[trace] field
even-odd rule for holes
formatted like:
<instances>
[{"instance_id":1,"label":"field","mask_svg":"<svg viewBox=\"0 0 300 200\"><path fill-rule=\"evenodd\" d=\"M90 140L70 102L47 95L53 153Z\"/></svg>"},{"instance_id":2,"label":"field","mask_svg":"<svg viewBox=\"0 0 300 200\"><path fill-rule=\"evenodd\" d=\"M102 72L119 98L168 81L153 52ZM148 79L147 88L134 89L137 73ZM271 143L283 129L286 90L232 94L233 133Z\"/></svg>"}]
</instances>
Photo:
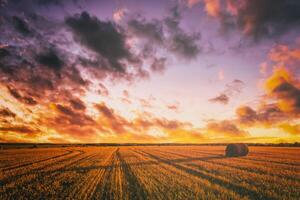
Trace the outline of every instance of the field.
<instances>
[{"instance_id":1,"label":"field","mask_svg":"<svg viewBox=\"0 0 300 200\"><path fill-rule=\"evenodd\" d=\"M231 158L223 157L225 146L130 146L114 147L71 147L49 148L19 149L10 149L0 150L0 199L108 199L300 199L300 148L276 147L250 147L250 153L247 157Z\"/></svg>"}]
</instances>

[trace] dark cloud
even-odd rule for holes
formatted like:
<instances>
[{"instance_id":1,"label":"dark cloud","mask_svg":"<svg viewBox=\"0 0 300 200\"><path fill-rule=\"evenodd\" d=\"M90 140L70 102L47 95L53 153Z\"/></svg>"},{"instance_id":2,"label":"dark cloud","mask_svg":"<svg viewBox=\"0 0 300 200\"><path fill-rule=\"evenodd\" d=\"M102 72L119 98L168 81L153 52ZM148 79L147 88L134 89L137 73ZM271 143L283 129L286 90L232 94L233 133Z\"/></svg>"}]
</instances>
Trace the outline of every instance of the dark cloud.
<instances>
[{"instance_id":1,"label":"dark cloud","mask_svg":"<svg viewBox=\"0 0 300 200\"><path fill-rule=\"evenodd\" d=\"M258 116L255 110L254 111L251 107L247 106L243 106L239 107L236 111L236 113L240 122L243 124L251 124L255 122L258 118Z\"/></svg>"},{"instance_id":2,"label":"dark cloud","mask_svg":"<svg viewBox=\"0 0 300 200\"><path fill-rule=\"evenodd\" d=\"M133 127L139 131L144 131L148 130L152 128L160 128L168 132L169 131L183 130L181 131L189 130L192 126L192 124L188 122L185 122L177 120L172 120L164 118L159 118L150 113L144 112L146 113L143 113L134 120L131 125Z\"/></svg>"},{"instance_id":3,"label":"dark cloud","mask_svg":"<svg viewBox=\"0 0 300 200\"><path fill-rule=\"evenodd\" d=\"M226 88L224 92L226 94L229 96L233 96L241 93L245 85L246 84L242 81L238 79L236 79L231 82L226 84Z\"/></svg>"},{"instance_id":4,"label":"dark cloud","mask_svg":"<svg viewBox=\"0 0 300 200\"><path fill-rule=\"evenodd\" d=\"M272 94L275 98L279 99L283 104L284 101L285 107L289 113L290 112L299 113L300 111L300 89L298 88L294 85L290 83L286 82L282 82L282 83L278 85L272 90Z\"/></svg>"},{"instance_id":5,"label":"dark cloud","mask_svg":"<svg viewBox=\"0 0 300 200\"><path fill-rule=\"evenodd\" d=\"M270 0L263 0L265 1L257 0L245 0L243 5L238 11L238 25L244 30L246 30L246 33L251 35L257 39L263 36L275 36L280 35L289 30L290 28L300 26L300 2L296 0L276 0L278 1ZM249 28L246 26L250 26Z\"/></svg>"},{"instance_id":6,"label":"dark cloud","mask_svg":"<svg viewBox=\"0 0 300 200\"><path fill-rule=\"evenodd\" d=\"M254 109L249 106L241 106L236 110L237 122L244 126L252 127L253 126L269 127L281 129L287 133L295 134L299 130L299 126L297 126L297 122L300 116L300 90L298 73L296 69L299 58L298 49L291 49L281 44L270 51L269 57L273 62L274 65L272 74L265 80L264 87L266 94L262 97L260 106Z\"/></svg>"},{"instance_id":7,"label":"dark cloud","mask_svg":"<svg viewBox=\"0 0 300 200\"><path fill-rule=\"evenodd\" d=\"M71 68L69 68L65 71L64 72L65 74L64 75L79 88L80 87L84 87L84 88L88 86L89 86L90 82L89 80L84 79L81 75L80 70L76 69L78 68L73 67Z\"/></svg>"},{"instance_id":8,"label":"dark cloud","mask_svg":"<svg viewBox=\"0 0 300 200\"><path fill-rule=\"evenodd\" d=\"M7 20L0 28L1 35L0 40L0 79L1 85L8 87L10 94L21 102L28 105L34 105L52 102L57 103L67 104L69 99L73 99L71 95L82 95L89 85L89 81L82 78L79 68L82 67L75 64L77 59L70 49L71 42L60 42L66 39L62 31L62 25L58 26L56 22L37 14L28 14L24 9L23 17L26 22L34 32L33 37L24 37L11 25L9 20ZM17 12L10 7L7 11L2 13L6 19L10 19L10 14L8 11L12 10L12 13ZM68 93L68 98L65 97Z\"/></svg>"},{"instance_id":9,"label":"dark cloud","mask_svg":"<svg viewBox=\"0 0 300 200\"><path fill-rule=\"evenodd\" d=\"M163 118L161 119L154 119L152 123L152 126L156 126L171 130L174 130L182 128L187 126L191 126L190 125L189 123L185 123L175 120L168 120Z\"/></svg>"},{"instance_id":10,"label":"dark cloud","mask_svg":"<svg viewBox=\"0 0 300 200\"><path fill-rule=\"evenodd\" d=\"M164 20L164 22L168 29L173 30L177 30L179 27L180 22L182 18L181 11L179 5L176 5L169 10L169 14Z\"/></svg>"},{"instance_id":11,"label":"dark cloud","mask_svg":"<svg viewBox=\"0 0 300 200\"><path fill-rule=\"evenodd\" d=\"M151 65L151 69L154 73L155 72L161 73L165 71L166 67L166 63L167 59L163 57L164 58L154 58L154 59Z\"/></svg>"},{"instance_id":12,"label":"dark cloud","mask_svg":"<svg viewBox=\"0 0 300 200\"><path fill-rule=\"evenodd\" d=\"M38 102L33 98L29 96L24 96L19 93L17 89L12 88L8 87L8 90L11 95L16 99L21 102L27 105L33 106L38 104Z\"/></svg>"},{"instance_id":13,"label":"dark cloud","mask_svg":"<svg viewBox=\"0 0 300 200\"><path fill-rule=\"evenodd\" d=\"M25 37L26 36L30 35L31 32L28 25L24 20L17 16L14 16L12 17L14 26L18 32L22 33Z\"/></svg>"},{"instance_id":14,"label":"dark cloud","mask_svg":"<svg viewBox=\"0 0 300 200\"><path fill-rule=\"evenodd\" d=\"M10 88L9 91L13 97L24 103L33 105L37 102L41 103L48 101L62 101L62 99L65 95L66 91L62 89L72 90L72 94L77 94L83 91L83 90L87 85L87 81L83 80L80 74L75 67L71 66L68 62L68 67L55 64L56 62L48 61L51 63L47 63L43 56L44 52L38 53L40 61L45 64L36 63L35 50L33 53L29 51L24 53L22 59L20 55L21 53L21 48L10 48L9 50L11 55L4 58L0 61L0 70L1 84ZM64 85L64 88L59 86Z\"/></svg>"},{"instance_id":15,"label":"dark cloud","mask_svg":"<svg viewBox=\"0 0 300 200\"><path fill-rule=\"evenodd\" d=\"M155 44L158 48L162 48L172 53L181 58L188 59L192 59L196 57L201 52L201 48L198 43L200 39L200 32L189 33L184 30L180 27L180 23L182 19L181 13L182 11L178 5L173 7L169 10L168 15L164 18L160 20L156 19L148 20L140 16L139 15L137 19L135 15L135 17L128 21L128 26L132 34L140 38L146 39L148 42L145 46L143 53L150 57L154 57L155 51L153 47Z\"/></svg>"},{"instance_id":16,"label":"dark cloud","mask_svg":"<svg viewBox=\"0 0 300 200\"><path fill-rule=\"evenodd\" d=\"M65 3L71 4L72 3L76 3L81 0L63 0L65 1L57 0L0 0L0 9L2 5L3 7L8 6L14 6L20 9L28 11L32 11L35 8L39 6L61 6Z\"/></svg>"},{"instance_id":17,"label":"dark cloud","mask_svg":"<svg viewBox=\"0 0 300 200\"><path fill-rule=\"evenodd\" d=\"M184 31L180 26L180 22L182 18L180 9L177 5L170 10L170 15L164 19L164 22L167 27L168 31L170 35L169 42L169 50L184 58L189 59L197 57L201 50L200 45L199 47L198 42L200 38L200 33L195 33L189 34Z\"/></svg>"},{"instance_id":18,"label":"dark cloud","mask_svg":"<svg viewBox=\"0 0 300 200\"><path fill-rule=\"evenodd\" d=\"M243 81L236 79L231 82L226 84L226 89L223 91L217 96L213 98L209 99L209 101L215 103L228 104L230 100L232 97L237 95L241 93L244 86L245 85Z\"/></svg>"},{"instance_id":19,"label":"dark cloud","mask_svg":"<svg viewBox=\"0 0 300 200\"><path fill-rule=\"evenodd\" d=\"M229 98L226 94L222 93L216 97L209 99L209 101L215 103L228 104L229 100Z\"/></svg>"},{"instance_id":20,"label":"dark cloud","mask_svg":"<svg viewBox=\"0 0 300 200\"><path fill-rule=\"evenodd\" d=\"M106 117L110 119L116 119L114 112L114 110L107 107L106 104L102 103L100 104L96 104L95 106L101 114L102 114Z\"/></svg>"},{"instance_id":21,"label":"dark cloud","mask_svg":"<svg viewBox=\"0 0 300 200\"><path fill-rule=\"evenodd\" d=\"M27 134L31 134L36 133L36 130L32 129L31 127L25 126L21 125L23 126L14 126L10 125L12 126L6 126L0 127L0 131L11 132L22 133Z\"/></svg>"},{"instance_id":22,"label":"dark cloud","mask_svg":"<svg viewBox=\"0 0 300 200\"><path fill-rule=\"evenodd\" d=\"M5 57L10 55L10 52L4 47L1 48L0 46L0 59L4 58Z\"/></svg>"},{"instance_id":23,"label":"dark cloud","mask_svg":"<svg viewBox=\"0 0 300 200\"><path fill-rule=\"evenodd\" d=\"M67 115L74 117L76 116L76 113L70 108L66 106L59 104L57 104L56 107L58 111L62 114Z\"/></svg>"},{"instance_id":24,"label":"dark cloud","mask_svg":"<svg viewBox=\"0 0 300 200\"><path fill-rule=\"evenodd\" d=\"M6 1L8 0L0 0L0 8L6 6L8 2Z\"/></svg>"},{"instance_id":25,"label":"dark cloud","mask_svg":"<svg viewBox=\"0 0 300 200\"><path fill-rule=\"evenodd\" d=\"M105 103L101 103L95 105L96 108L104 118L103 121L107 121L105 122L109 124L105 126L107 127L102 127L108 131L113 131L113 132L118 134L125 133L126 128L129 124L129 122L121 116L117 114L114 110L108 107L107 106Z\"/></svg>"},{"instance_id":26,"label":"dark cloud","mask_svg":"<svg viewBox=\"0 0 300 200\"><path fill-rule=\"evenodd\" d=\"M104 22L85 13L68 17L64 20L81 46L77 46L66 31L64 24L57 25L56 22L38 14L28 14L24 9L22 21L29 30L32 37L24 37L25 32L23 29L24 34L11 23L11 13L15 13L20 8L21 3L15 10L13 6L8 6L6 12L1 13L1 17L5 18L5 23L0 26L1 37L0 38L0 85L6 87L11 97L26 105L33 106L39 105L40 113L38 124L52 128L58 132L67 133L71 135L77 134L73 132L77 130L81 137L86 130L92 135L98 130L103 131L102 124L97 124L95 120L86 113L86 106L80 98L88 90L93 78L99 80L106 78L110 78L116 81L120 78L130 81L150 75L142 68L140 59L135 58L128 47L125 42L127 36L123 33L121 28L110 22ZM123 126L128 122L123 118L113 113L115 118L109 120L108 115L104 115L104 111L101 113L113 128L105 127L110 132L124 132ZM92 88L95 92L99 90L102 95L109 95L109 91L102 83ZM49 105L53 105L54 113L49 114L42 112L49 109ZM74 44L80 51L85 53L78 55L73 53ZM8 112L1 110L1 115L8 115ZM90 31L84 28L91 28ZM31 107L26 107L26 109L31 109Z\"/></svg>"},{"instance_id":27,"label":"dark cloud","mask_svg":"<svg viewBox=\"0 0 300 200\"><path fill-rule=\"evenodd\" d=\"M232 28L236 27L242 31L244 35L252 38L257 41L258 41L264 38L273 37L277 37L282 35L293 28L298 29L300 22L300 2L297 0L230 0L226 0L226 1L221 8L213 13L207 13L215 17L219 18L223 29L226 30L232 30ZM212 4L215 2L206 2Z\"/></svg>"},{"instance_id":28,"label":"dark cloud","mask_svg":"<svg viewBox=\"0 0 300 200\"><path fill-rule=\"evenodd\" d=\"M33 76L28 80L28 84L32 86L32 87L39 86L39 90L54 90L54 86L51 80L49 80L40 76Z\"/></svg>"},{"instance_id":29,"label":"dark cloud","mask_svg":"<svg viewBox=\"0 0 300 200\"><path fill-rule=\"evenodd\" d=\"M99 103L101 104L96 104L95 107L97 108L100 113L102 118L100 118L100 124L103 123L102 129L109 131L113 131L114 133L139 132L144 131L144 132L150 129L151 128L161 128L168 131L180 129L181 130L192 127L190 123L183 122L175 120L171 120L163 118L158 118L148 113L136 118L132 121L127 120L121 116L114 110L113 109L108 107L105 103Z\"/></svg>"},{"instance_id":30,"label":"dark cloud","mask_svg":"<svg viewBox=\"0 0 300 200\"><path fill-rule=\"evenodd\" d=\"M26 69L26 67L31 66L31 62L29 62L27 58L27 53L29 52L24 52L24 48L20 42L19 46L6 45L2 45L2 48L0 47L0 58L0 76L3 76L10 77L10 79L15 80L19 79L23 74L24 73L19 73L22 71ZM0 38L0 43L1 41L1 36Z\"/></svg>"},{"instance_id":31,"label":"dark cloud","mask_svg":"<svg viewBox=\"0 0 300 200\"><path fill-rule=\"evenodd\" d=\"M79 110L85 110L86 108L86 107L83 101L78 98L74 99L72 99L70 100L71 106L74 108L72 109Z\"/></svg>"},{"instance_id":32,"label":"dark cloud","mask_svg":"<svg viewBox=\"0 0 300 200\"><path fill-rule=\"evenodd\" d=\"M190 59L197 57L200 51L200 47L198 46L197 42L200 38L200 35L196 34L189 35L182 32L180 33L174 34L172 37L171 45L170 46L170 50L175 53L183 57L183 58Z\"/></svg>"},{"instance_id":33,"label":"dark cloud","mask_svg":"<svg viewBox=\"0 0 300 200\"><path fill-rule=\"evenodd\" d=\"M126 36L117 29L116 25L111 22L104 22L98 19L97 17L91 16L86 12L81 12L83 13L72 16L66 18L65 20L66 24L70 27L76 39L82 44L91 50L95 52L100 56L107 60L111 68L111 70L119 72L125 72L126 68L122 60L125 60L129 62L133 62L133 56L126 45L125 42Z\"/></svg>"},{"instance_id":34,"label":"dark cloud","mask_svg":"<svg viewBox=\"0 0 300 200\"><path fill-rule=\"evenodd\" d=\"M63 62L61 58L60 58L55 50L51 48L44 52L37 55L36 58L37 62L50 68L54 70L61 70L62 67L64 63Z\"/></svg>"},{"instance_id":35,"label":"dark cloud","mask_svg":"<svg viewBox=\"0 0 300 200\"><path fill-rule=\"evenodd\" d=\"M265 82L265 88L267 92L265 99L273 101L276 105L283 113L287 113L290 115L299 116L300 108L300 92L299 77L297 71L292 71L293 68L289 69L288 67L275 67L272 74ZM299 57L295 56L296 60L299 60ZM281 65L283 63L278 63Z\"/></svg>"},{"instance_id":36,"label":"dark cloud","mask_svg":"<svg viewBox=\"0 0 300 200\"><path fill-rule=\"evenodd\" d=\"M267 92L262 98L262 102L261 106L255 109L248 106L243 106L239 107L236 111L237 118L237 122L245 126L251 126L274 127L279 128L284 130L285 132L294 134L298 127L293 125L294 121L299 119L300 105L300 92L298 79L296 74L293 74L284 67L276 67L273 72L268 79L265 80L265 88ZM282 58L286 58L284 55Z\"/></svg>"},{"instance_id":37,"label":"dark cloud","mask_svg":"<svg viewBox=\"0 0 300 200\"><path fill-rule=\"evenodd\" d=\"M267 104L269 105L265 105L262 109L258 109L256 112L257 118L257 120L269 123L275 123L279 121L283 121L290 118L289 117L289 116L284 113L279 109L277 105L273 104Z\"/></svg>"},{"instance_id":38,"label":"dark cloud","mask_svg":"<svg viewBox=\"0 0 300 200\"><path fill-rule=\"evenodd\" d=\"M82 7L80 3L85 3L88 1L86 0L63 0L65 1L59 0L33 0L34 4L36 4L40 6L61 6L63 7L65 5L71 5L76 6L80 9L82 9ZM27 1L29 0L25 0Z\"/></svg>"},{"instance_id":39,"label":"dark cloud","mask_svg":"<svg viewBox=\"0 0 300 200\"><path fill-rule=\"evenodd\" d=\"M283 112L278 108L276 104L268 104L263 107L255 110L249 106L242 106L236 109L236 113L238 122L239 123L243 125L251 126L255 124L257 125L264 126L275 126L277 123L285 121L290 119L290 116Z\"/></svg>"},{"instance_id":40,"label":"dark cloud","mask_svg":"<svg viewBox=\"0 0 300 200\"><path fill-rule=\"evenodd\" d=\"M237 126L237 125L230 121L226 120L222 121L216 122L211 122L207 124L207 130L211 131L217 134L223 134L231 136L238 136L236 137L243 136L247 136L248 134L248 133L244 131L239 129Z\"/></svg>"},{"instance_id":41,"label":"dark cloud","mask_svg":"<svg viewBox=\"0 0 300 200\"><path fill-rule=\"evenodd\" d=\"M82 126L83 128L91 126L96 125L94 119L89 116L85 113L85 110L75 110L73 109L69 106L60 104L56 104L55 106L57 113L54 119L52 118L47 120L51 122L52 122L53 127L55 128L56 124L55 126L56 123L60 125L58 126L64 126L64 128L71 128L75 126Z\"/></svg>"},{"instance_id":42,"label":"dark cloud","mask_svg":"<svg viewBox=\"0 0 300 200\"><path fill-rule=\"evenodd\" d=\"M0 116L5 117L10 117L15 118L16 116L16 114L12 112L12 111L7 108L3 108L1 109L0 110Z\"/></svg>"},{"instance_id":43,"label":"dark cloud","mask_svg":"<svg viewBox=\"0 0 300 200\"><path fill-rule=\"evenodd\" d=\"M59 5L63 2L59 0L34 0L38 3L36 4L42 5L46 5L44 6L51 5Z\"/></svg>"},{"instance_id":44,"label":"dark cloud","mask_svg":"<svg viewBox=\"0 0 300 200\"><path fill-rule=\"evenodd\" d=\"M164 35L162 23L158 20L147 21L145 18L133 18L135 19L131 19L128 23L128 26L129 28L133 33L134 34L139 37L143 37L149 39L150 42L154 42L158 44L163 44L164 42Z\"/></svg>"},{"instance_id":45,"label":"dark cloud","mask_svg":"<svg viewBox=\"0 0 300 200\"><path fill-rule=\"evenodd\" d=\"M100 89L98 91L101 95L105 96L109 96L109 91L105 86L104 84L100 83L99 85Z\"/></svg>"}]
</instances>

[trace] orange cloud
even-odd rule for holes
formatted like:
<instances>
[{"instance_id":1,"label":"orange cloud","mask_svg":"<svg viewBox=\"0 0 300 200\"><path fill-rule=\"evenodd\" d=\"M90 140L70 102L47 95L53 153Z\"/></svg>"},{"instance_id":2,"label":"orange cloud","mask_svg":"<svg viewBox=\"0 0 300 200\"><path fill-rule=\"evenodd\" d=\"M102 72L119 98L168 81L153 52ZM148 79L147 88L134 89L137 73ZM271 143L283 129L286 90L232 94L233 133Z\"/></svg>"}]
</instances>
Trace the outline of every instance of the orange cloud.
<instances>
[{"instance_id":1,"label":"orange cloud","mask_svg":"<svg viewBox=\"0 0 300 200\"><path fill-rule=\"evenodd\" d=\"M298 74L299 73L300 55L300 48L290 48L285 45L277 45L273 48L272 48L268 56L270 60L274 63L272 75L265 81L265 89L267 93L267 98L269 98L276 101L276 104L281 111L298 116L300 109L300 82Z\"/></svg>"},{"instance_id":2,"label":"orange cloud","mask_svg":"<svg viewBox=\"0 0 300 200\"><path fill-rule=\"evenodd\" d=\"M8 90L11 95L16 99L25 104L28 105L32 106L37 104L37 101L33 98L29 96L25 96L20 94L20 92L16 89L9 87L8 86Z\"/></svg>"},{"instance_id":3,"label":"orange cloud","mask_svg":"<svg viewBox=\"0 0 300 200\"><path fill-rule=\"evenodd\" d=\"M241 123L246 124L250 124L257 120L257 115L256 111L254 111L251 107L247 106L242 106L236 109L236 114Z\"/></svg>"},{"instance_id":4,"label":"orange cloud","mask_svg":"<svg viewBox=\"0 0 300 200\"><path fill-rule=\"evenodd\" d=\"M298 124L295 125L287 123L282 123L284 124L280 124L279 127L280 128L286 132L290 133L291 134L296 135L300 134L300 125Z\"/></svg>"},{"instance_id":5,"label":"orange cloud","mask_svg":"<svg viewBox=\"0 0 300 200\"><path fill-rule=\"evenodd\" d=\"M205 4L205 9L208 14L209 15L214 17L218 17L220 15L221 9L220 1L218 0L204 0Z\"/></svg>"},{"instance_id":6,"label":"orange cloud","mask_svg":"<svg viewBox=\"0 0 300 200\"><path fill-rule=\"evenodd\" d=\"M276 100L277 100L277 104L280 109L284 112L291 112L298 113L300 110L300 88L299 81L285 68L281 67L279 68L275 68L273 74L266 80L265 87L268 95L272 98Z\"/></svg>"},{"instance_id":7,"label":"orange cloud","mask_svg":"<svg viewBox=\"0 0 300 200\"><path fill-rule=\"evenodd\" d=\"M23 126L25 125L17 126L10 125L6 126L0 127L0 132L12 132L24 134L33 134L37 132L37 131L28 126Z\"/></svg>"},{"instance_id":8,"label":"orange cloud","mask_svg":"<svg viewBox=\"0 0 300 200\"><path fill-rule=\"evenodd\" d=\"M283 45L279 45L270 50L269 57L270 61L273 62L273 73L266 79L264 83L265 95L262 97L260 106L258 108L254 109L248 106L242 106L236 109L237 123L238 123L245 127L250 127L261 126L266 128L270 127L274 128L275 127L280 129L287 133L294 134L299 133L299 127L296 123L300 116L300 88L298 72L295 64L299 61L298 50L296 49L291 49Z\"/></svg>"},{"instance_id":9,"label":"orange cloud","mask_svg":"<svg viewBox=\"0 0 300 200\"><path fill-rule=\"evenodd\" d=\"M249 136L245 129L258 127L267 128L276 128L293 135L299 134L300 100L300 82L298 74L299 72L296 67L299 60L298 51L297 49L291 49L283 45L279 45L272 49L268 57L268 61L263 63L262 68L264 75L266 71L267 62L273 64L273 72L264 82L264 86L265 94L261 97L259 106L255 108L245 105L240 106L235 110L236 114L235 118L228 120L209 122L204 130L210 133L218 135L222 133L228 137L239 136L243 137L245 139L249 139ZM210 101L223 100L222 95Z\"/></svg>"},{"instance_id":10,"label":"orange cloud","mask_svg":"<svg viewBox=\"0 0 300 200\"><path fill-rule=\"evenodd\" d=\"M243 137L248 135L248 133L238 128L236 124L232 121L226 120L222 120L224 121L210 122L208 123L206 128L205 130L209 132L211 132L217 135L219 134L231 137Z\"/></svg>"},{"instance_id":11,"label":"orange cloud","mask_svg":"<svg viewBox=\"0 0 300 200\"><path fill-rule=\"evenodd\" d=\"M269 59L274 62L278 64L276 65L284 65L295 64L296 61L300 61L300 49L298 48L290 48L286 45L278 45L273 48L272 49L269 54Z\"/></svg>"}]
</instances>

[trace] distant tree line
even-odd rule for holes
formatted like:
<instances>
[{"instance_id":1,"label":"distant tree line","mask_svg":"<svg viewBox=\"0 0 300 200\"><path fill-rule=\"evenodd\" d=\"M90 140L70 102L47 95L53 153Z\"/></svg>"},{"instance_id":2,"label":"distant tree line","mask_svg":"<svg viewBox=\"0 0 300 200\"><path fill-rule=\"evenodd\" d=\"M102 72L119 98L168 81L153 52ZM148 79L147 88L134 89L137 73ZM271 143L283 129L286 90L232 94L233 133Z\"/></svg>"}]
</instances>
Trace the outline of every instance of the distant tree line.
<instances>
[{"instance_id":1,"label":"distant tree line","mask_svg":"<svg viewBox=\"0 0 300 200\"><path fill-rule=\"evenodd\" d=\"M225 146L229 143L211 143L200 144L193 143L195 144L187 143L78 143L76 144L72 143L72 144L68 143L64 144L42 143L0 143L0 151L1 149L22 148L41 148L62 147L78 147L99 146ZM249 146L261 146L280 147L300 147L300 142L296 142L294 143L245 143Z\"/></svg>"}]
</instances>

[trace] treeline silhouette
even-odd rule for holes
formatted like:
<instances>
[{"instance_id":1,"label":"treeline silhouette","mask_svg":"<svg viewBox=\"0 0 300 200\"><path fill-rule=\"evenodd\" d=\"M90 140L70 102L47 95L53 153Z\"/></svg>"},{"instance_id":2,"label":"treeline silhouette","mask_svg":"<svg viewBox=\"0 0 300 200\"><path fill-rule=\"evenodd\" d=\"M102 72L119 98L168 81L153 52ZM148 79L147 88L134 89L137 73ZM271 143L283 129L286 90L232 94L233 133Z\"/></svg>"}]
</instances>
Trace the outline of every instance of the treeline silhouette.
<instances>
[{"instance_id":1,"label":"treeline silhouette","mask_svg":"<svg viewBox=\"0 0 300 200\"><path fill-rule=\"evenodd\" d=\"M94 146L95 147L100 146L98 147L109 146L225 146L229 144L230 143L192 143L194 144L188 143L66 143L62 144L62 143L58 144L50 143L0 143L0 149L22 148L36 148L67 147L90 147ZM244 143L250 146L264 146L269 147L267 146L274 147L300 147L300 142L296 142L294 143Z\"/></svg>"}]
</instances>

